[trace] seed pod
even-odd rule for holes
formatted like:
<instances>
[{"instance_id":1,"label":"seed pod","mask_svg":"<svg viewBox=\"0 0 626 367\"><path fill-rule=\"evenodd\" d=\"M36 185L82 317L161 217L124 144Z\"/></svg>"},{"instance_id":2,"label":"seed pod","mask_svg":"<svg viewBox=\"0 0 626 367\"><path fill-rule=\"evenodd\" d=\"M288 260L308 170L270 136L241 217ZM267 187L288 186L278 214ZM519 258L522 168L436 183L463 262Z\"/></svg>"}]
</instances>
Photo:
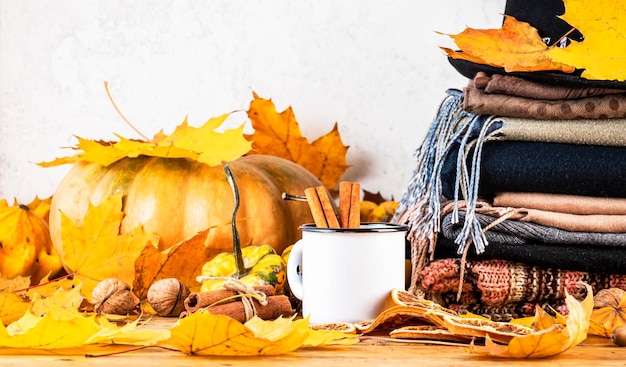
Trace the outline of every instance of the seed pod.
<instances>
[{"instance_id":1,"label":"seed pod","mask_svg":"<svg viewBox=\"0 0 626 367\"><path fill-rule=\"evenodd\" d=\"M181 312L185 310L184 301L190 293L189 289L179 280L175 278L167 278L159 280L150 286L147 293L147 300L151 307L156 311L159 316L179 316Z\"/></svg>"},{"instance_id":2,"label":"seed pod","mask_svg":"<svg viewBox=\"0 0 626 367\"><path fill-rule=\"evenodd\" d=\"M136 302L129 285L115 278L109 278L98 283L92 292L92 302L95 312L100 313L122 315L130 313L136 306Z\"/></svg>"}]
</instances>

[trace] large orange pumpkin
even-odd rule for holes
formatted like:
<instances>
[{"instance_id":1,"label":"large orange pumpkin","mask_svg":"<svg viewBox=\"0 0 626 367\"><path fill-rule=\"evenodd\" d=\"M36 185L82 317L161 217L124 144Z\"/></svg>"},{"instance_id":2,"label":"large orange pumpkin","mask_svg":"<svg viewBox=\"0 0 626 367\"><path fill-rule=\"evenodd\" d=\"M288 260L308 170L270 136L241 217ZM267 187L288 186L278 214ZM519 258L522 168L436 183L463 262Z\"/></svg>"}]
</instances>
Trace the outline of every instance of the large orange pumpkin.
<instances>
[{"instance_id":1,"label":"large orange pumpkin","mask_svg":"<svg viewBox=\"0 0 626 367\"><path fill-rule=\"evenodd\" d=\"M222 166L213 167L192 160L180 158L164 158L140 156L136 158L125 158L107 167L92 163L77 163L68 173L60 183L53 196L49 217L51 238L58 252L64 254L61 236L61 211L80 226L90 203L98 205L105 199L119 192L123 192L123 207L124 215L120 232L125 233L142 224L146 231L158 234L160 238L159 250L164 250L209 228L215 226L210 232L206 243L218 252L233 251L231 222L234 205L234 196ZM320 181L304 168L288 160L268 155L251 155L242 157L228 164L238 185L241 200L237 218L237 226L242 246L269 244L279 253L300 238L299 225L313 221L307 203L283 200L281 196L283 192L302 194L307 187L322 185Z\"/></svg>"}]
</instances>

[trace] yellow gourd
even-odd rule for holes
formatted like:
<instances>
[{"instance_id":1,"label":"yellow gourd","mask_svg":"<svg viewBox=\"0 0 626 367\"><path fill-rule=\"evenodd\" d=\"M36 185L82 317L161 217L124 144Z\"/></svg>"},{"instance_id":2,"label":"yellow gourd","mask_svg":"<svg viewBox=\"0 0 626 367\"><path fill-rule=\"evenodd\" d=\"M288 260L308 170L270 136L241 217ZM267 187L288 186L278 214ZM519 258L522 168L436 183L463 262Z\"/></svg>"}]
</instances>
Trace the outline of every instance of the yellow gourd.
<instances>
[{"instance_id":1,"label":"yellow gourd","mask_svg":"<svg viewBox=\"0 0 626 367\"><path fill-rule=\"evenodd\" d=\"M274 287L276 294L282 294L284 286L286 282L286 264L281 256L276 253L269 245L263 245L261 246L250 246L241 249L245 268L249 269L247 274L237 280L248 286L257 286L270 285ZM234 253L220 253L211 260L203 265L201 278L202 282L201 291L211 291L223 288L224 278L234 277L237 272L236 262Z\"/></svg>"},{"instance_id":2,"label":"yellow gourd","mask_svg":"<svg viewBox=\"0 0 626 367\"><path fill-rule=\"evenodd\" d=\"M0 207L0 273L6 278L10 279L20 276L30 276L31 284L38 284L42 278L48 275L54 276L62 270L62 263L52 243L48 226L44 218L39 216L26 205L22 204L8 205L4 202Z\"/></svg>"}]
</instances>

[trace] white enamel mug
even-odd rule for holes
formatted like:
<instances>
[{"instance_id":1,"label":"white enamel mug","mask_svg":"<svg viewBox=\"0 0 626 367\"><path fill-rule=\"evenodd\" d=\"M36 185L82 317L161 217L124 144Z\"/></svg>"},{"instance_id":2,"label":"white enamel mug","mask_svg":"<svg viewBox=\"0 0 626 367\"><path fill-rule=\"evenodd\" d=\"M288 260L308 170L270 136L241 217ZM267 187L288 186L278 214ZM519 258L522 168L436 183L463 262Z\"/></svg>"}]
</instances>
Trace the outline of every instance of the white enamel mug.
<instances>
[{"instance_id":1,"label":"white enamel mug","mask_svg":"<svg viewBox=\"0 0 626 367\"><path fill-rule=\"evenodd\" d=\"M302 237L293 247L289 256L287 275L289 286L294 296L302 301L302 317L309 317L310 324L317 324L339 322L356 322L375 319L383 309L392 289L396 288L405 289L405 246L406 226L388 223L362 223L360 228L318 228L313 224L301 225Z\"/></svg>"}]
</instances>

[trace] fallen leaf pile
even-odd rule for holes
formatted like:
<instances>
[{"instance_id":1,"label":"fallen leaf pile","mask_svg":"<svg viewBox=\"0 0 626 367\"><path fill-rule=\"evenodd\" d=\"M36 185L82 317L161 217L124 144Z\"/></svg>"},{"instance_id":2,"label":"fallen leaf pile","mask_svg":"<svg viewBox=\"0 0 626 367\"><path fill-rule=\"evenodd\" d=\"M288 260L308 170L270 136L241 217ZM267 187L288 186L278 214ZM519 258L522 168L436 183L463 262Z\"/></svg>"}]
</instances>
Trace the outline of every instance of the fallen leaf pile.
<instances>
[{"instance_id":1,"label":"fallen leaf pile","mask_svg":"<svg viewBox=\"0 0 626 367\"><path fill-rule=\"evenodd\" d=\"M0 348L9 348L22 350L53 350L60 354L84 354L87 346L91 352L109 353L112 345L123 346L158 346L176 350L186 354L207 355L267 355L285 353L303 347L336 344L352 344L358 341L356 336L339 332L312 330L306 320L279 319L268 322L254 317L244 325L228 317L213 315L208 312L199 312L176 322L173 326L160 328L147 327L147 320L136 316L133 320L111 321L104 315L81 311L82 296L80 286L73 286L71 281L65 279L59 284L11 294L19 298L21 292L33 298L28 302L16 299L4 303L1 310L3 315L9 314L9 309L19 305L21 316L5 326L0 324ZM28 279L2 280L4 284L12 289L28 283ZM107 349L98 350L99 346Z\"/></svg>"},{"instance_id":2,"label":"fallen leaf pile","mask_svg":"<svg viewBox=\"0 0 626 367\"><path fill-rule=\"evenodd\" d=\"M527 23L519 21L512 17L506 15L502 28L482 30L467 28L457 35L449 35L460 50L454 50L442 47L449 57L502 68L508 72L561 71L567 73L571 73L578 69L582 70L581 77L593 80L609 80L626 81L626 23L619 20L619 16L626 10L623 3L610 0L602 0L589 3L573 0L564 0L565 12L561 17L584 35L584 40L580 42L571 42L567 47L547 46L541 39L536 29Z\"/></svg>"}]
</instances>

